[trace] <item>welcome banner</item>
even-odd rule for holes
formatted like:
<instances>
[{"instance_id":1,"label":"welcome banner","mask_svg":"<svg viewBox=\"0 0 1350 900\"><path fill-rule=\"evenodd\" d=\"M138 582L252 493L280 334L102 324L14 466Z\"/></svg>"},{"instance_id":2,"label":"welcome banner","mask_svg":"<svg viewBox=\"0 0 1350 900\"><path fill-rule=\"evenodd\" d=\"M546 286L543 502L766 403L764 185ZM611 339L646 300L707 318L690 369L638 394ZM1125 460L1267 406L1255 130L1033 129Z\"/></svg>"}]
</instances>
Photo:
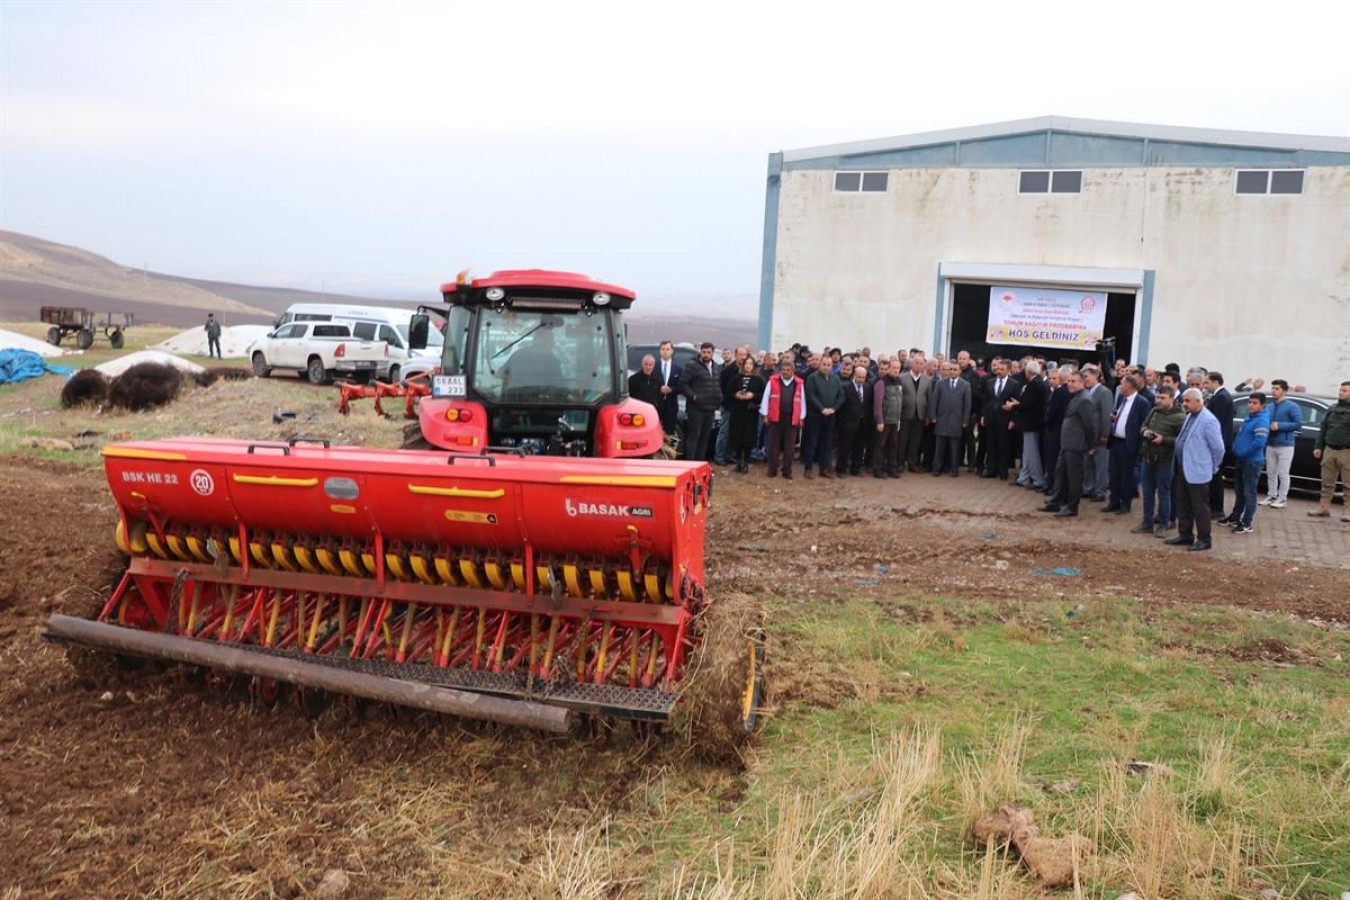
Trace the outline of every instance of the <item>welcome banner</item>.
<instances>
[{"instance_id":1,"label":"welcome banner","mask_svg":"<svg viewBox=\"0 0 1350 900\"><path fill-rule=\"evenodd\" d=\"M989 343L1023 345L1091 351L1103 336L1107 297L1105 293L1023 287L992 286L990 292L987 338Z\"/></svg>"}]
</instances>

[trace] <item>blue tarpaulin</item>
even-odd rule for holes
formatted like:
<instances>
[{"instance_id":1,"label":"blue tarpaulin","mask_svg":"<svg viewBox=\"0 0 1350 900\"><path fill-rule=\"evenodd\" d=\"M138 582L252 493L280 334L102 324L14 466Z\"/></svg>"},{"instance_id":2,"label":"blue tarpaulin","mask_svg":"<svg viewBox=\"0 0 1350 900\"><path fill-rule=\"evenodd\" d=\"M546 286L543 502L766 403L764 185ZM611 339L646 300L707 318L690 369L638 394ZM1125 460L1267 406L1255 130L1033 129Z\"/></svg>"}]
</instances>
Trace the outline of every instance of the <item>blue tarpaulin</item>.
<instances>
[{"instance_id":1,"label":"blue tarpaulin","mask_svg":"<svg viewBox=\"0 0 1350 900\"><path fill-rule=\"evenodd\" d=\"M65 366L49 364L40 354L26 350L11 348L0 350L0 384L7 384L41 376L47 373L66 375L72 374L73 370Z\"/></svg>"}]
</instances>

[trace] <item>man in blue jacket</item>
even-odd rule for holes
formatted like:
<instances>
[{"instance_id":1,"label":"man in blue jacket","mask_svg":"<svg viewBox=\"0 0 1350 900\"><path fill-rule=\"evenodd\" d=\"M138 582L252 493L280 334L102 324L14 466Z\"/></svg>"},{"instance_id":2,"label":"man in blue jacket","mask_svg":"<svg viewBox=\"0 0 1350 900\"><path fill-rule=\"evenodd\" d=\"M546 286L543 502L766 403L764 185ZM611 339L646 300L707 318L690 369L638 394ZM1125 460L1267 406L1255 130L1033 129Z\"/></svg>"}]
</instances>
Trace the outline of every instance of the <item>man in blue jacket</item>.
<instances>
[{"instance_id":1,"label":"man in blue jacket","mask_svg":"<svg viewBox=\"0 0 1350 900\"><path fill-rule=\"evenodd\" d=\"M1186 390L1183 396L1183 408L1187 415L1176 441L1174 455L1178 535L1163 542L1168 545L1185 546L1191 551L1206 551L1212 548L1211 520L1209 502L1210 483L1220 470L1225 450L1218 419L1206 408L1203 392L1195 387Z\"/></svg>"},{"instance_id":2,"label":"man in blue jacket","mask_svg":"<svg viewBox=\"0 0 1350 900\"><path fill-rule=\"evenodd\" d=\"M1302 416L1300 406L1291 399L1286 399L1289 389L1288 382L1282 379L1274 379L1271 383L1273 402L1269 404L1270 422L1270 432L1266 447L1267 497L1259 502L1273 509L1284 509L1287 505L1287 495L1290 484L1290 471L1294 455L1297 437L1302 427Z\"/></svg>"},{"instance_id":3,"label":"man in blue jacket","mask_svg":"<svg viewBox=\"0 0 1350 900\"><path fill-rule=\"evenodd\" d=\"M1266 407L1266 398L1263 392L1253 392L1248 399L1248 416L1234 441L1236 506L1230 517L1235 534L1250 534L1253 530L1253 520L1257 503L1257 486L1261 470L1265 460L1265 451L1269 433L1270 415Z\"/></svg>"}]
</instances>

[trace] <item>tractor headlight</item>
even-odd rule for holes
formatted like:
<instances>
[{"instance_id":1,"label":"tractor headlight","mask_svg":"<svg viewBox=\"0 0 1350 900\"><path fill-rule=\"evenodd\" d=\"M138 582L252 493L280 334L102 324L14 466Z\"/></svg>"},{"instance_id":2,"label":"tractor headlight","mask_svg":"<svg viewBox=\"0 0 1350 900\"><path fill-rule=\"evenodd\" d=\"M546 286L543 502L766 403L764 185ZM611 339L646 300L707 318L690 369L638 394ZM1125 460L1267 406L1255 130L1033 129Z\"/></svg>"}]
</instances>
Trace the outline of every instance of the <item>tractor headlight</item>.
<instances>
[{"instance_id":1,"label":"tractor headlight","mask_svg":"<svg viewBox=\"0 0 1350 900\"><path fill-rule=\"evenodd\" d=\"M597 292L592 296L592 301L594 305L603 307L608 305L612 299L607 292Z\"/></svg>"},{"instance_id":2,"label":"tractor headlight","mask_svg":"<svg viewBox=\"0 0 1350 900\"><path fill-rule=\"evenodd\" d=\"M505 296L505 292L503 288L499 287L489 287L485 293L486 299L491 302L497 302L503 300Z\"/></svg>"}]
</instances>

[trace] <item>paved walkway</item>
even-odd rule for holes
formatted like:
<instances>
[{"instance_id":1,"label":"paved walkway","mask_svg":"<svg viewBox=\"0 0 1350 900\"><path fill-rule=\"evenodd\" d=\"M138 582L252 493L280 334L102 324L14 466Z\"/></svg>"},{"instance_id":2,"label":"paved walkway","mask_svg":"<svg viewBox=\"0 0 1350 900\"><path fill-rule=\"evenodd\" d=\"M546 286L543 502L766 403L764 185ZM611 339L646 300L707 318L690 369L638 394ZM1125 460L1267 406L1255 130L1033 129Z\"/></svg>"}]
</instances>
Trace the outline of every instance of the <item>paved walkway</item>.
<instances>
[{"instance_id":1,"label":"paved walkway","mask_svg":"<svg viewBox=\"0 0 1350 900\"><path fill-rule=\"evenodd\" d=\"M853 509L876 507L896 512L924 514L926 521L945 516L945 525L963 532L980 533L1013 527L1035 526L1037 537L1052 538L1057 533L1083 538L1130 542L1146 547L1162 545L1154 536L1128 533L1141 519L1138 500L1129 516L1099 513L1102 503L1084 500L1077 518L1059 519L1036 510L1046 499L1040 493L964 473L956 480L946 475L936 478L926 473L908 473L898 480L879 480L869 477L805 481L799 473L791 483L766 478L763 466L756 466L749 477L779 487L817 494L833 493L841 504ZM1347 508L1335 503L1331 518L1310 518L1306 513L1317 508L1316 499L1291 498L1287 508L1280 511L1258 506L1252 535L1233 535L1226 526L1214 527L1214 554L1224 556L1302 561L1324 566L1350 568L1350 524L1339 521ZM1234 503L1232 489L1226 492L1226 509L1231 510Z\"/></svg>"}]
</instances>

